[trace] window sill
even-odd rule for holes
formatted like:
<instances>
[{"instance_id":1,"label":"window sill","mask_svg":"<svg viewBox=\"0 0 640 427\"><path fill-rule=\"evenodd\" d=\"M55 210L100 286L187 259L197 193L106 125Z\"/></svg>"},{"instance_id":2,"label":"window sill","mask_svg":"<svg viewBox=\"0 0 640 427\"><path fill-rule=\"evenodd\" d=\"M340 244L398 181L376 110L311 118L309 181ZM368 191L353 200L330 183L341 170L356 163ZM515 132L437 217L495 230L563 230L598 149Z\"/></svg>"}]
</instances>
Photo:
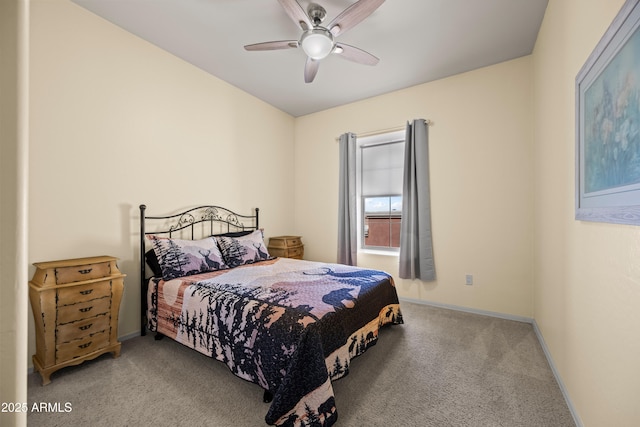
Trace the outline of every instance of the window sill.
<instances>
[{"instance_id":1,"label":"window sill","mask_svg":"<svg viewBox=\"0 0 640 427\"><path fill-rule=\"evenodd\" d=\"M383 250L367 249L359 249L358 252L359 253L370 255L394 256L397 257L399 256L399 252L397 251L387 251Z\"/></svg>"}]
</instances>

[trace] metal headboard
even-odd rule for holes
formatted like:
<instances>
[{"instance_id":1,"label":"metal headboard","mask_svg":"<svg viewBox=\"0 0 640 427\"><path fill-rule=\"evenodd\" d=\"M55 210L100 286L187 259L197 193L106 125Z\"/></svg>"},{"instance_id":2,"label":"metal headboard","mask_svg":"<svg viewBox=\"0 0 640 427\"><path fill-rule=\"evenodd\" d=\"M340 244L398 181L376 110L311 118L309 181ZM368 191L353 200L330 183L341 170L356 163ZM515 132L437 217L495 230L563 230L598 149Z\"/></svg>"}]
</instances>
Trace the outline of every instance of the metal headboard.
<instances>
[{"instance_id":1,"label":"metal headboard","mask_svg":"<svg viewBox=\"0 0 640 427\"><path fill-rule=\"evenodd\" d=\"M192 208L175 214L163 216L145 216L146 206L142 203L139 207L140 211L140 269L141 291L141 335L146 335L147 288L148 280L146 276L145 239L147 235L165 235L170 238L179 233L179 238L193 240L227 232L259 230L259 208L255 208L253 215L241 215L221 206L207 205ZM147 225L158 225L158 230L147 231ZM202 226L196 227L199 223Z\"/></svg>"}]
</instances>

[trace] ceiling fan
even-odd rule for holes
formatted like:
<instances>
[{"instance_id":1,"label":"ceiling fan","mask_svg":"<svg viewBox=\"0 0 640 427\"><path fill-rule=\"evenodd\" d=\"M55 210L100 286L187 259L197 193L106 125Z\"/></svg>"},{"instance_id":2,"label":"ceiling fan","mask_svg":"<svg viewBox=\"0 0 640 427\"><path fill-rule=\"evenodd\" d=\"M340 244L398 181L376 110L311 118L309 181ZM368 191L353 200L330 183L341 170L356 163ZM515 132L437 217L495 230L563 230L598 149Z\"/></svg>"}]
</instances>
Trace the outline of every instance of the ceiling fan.
<instances>
[{"instance_id":1,"label":"ceiling fan","mask_svg":"<svg viewBox=\"0 0 640 427\"><path fill-rule=\"evenodd\" d=\"M305 83L312 83L318 71L320 60L332 53L337 54L346 59L365 65L375 65L379 62L378 58L367 52L356 47L344 43L336 42L335 38L352 28L373 13L386 0L359 0L344 10L325 27L321 25L326 15L326 10L318 4L311 3L306 12L296 0L278 0L290 18L301 28L303 32L299 40L292 40L274 41L245 45L244 48L248 51L254 51L277 50L302 47L307 56L304 72Z\"/></svg>"}]
</instances>

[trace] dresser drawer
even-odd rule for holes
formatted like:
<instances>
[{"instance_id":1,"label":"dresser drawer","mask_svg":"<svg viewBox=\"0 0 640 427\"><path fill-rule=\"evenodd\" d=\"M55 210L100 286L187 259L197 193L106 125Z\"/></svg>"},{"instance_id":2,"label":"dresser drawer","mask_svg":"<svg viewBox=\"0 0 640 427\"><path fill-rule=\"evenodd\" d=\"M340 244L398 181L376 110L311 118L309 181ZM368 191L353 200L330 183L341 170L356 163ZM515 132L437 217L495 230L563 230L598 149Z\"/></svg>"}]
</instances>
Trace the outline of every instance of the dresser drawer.
<instances>
[{"instance_id":1,"label":"dresser drawer","mask_svg":"<svg viewBox=\"0 0 640 427\"><path fill-rule=\"evenodd\" d=\"M302 258L304 250L304 246L298 246L300 247L295 247L287 248L286 253L287 253L286 257L293 258Z\"/></svg>"},{"instance_id":2,"label":"dresser drawer","mask_svg":"<svg viewBox=\"0 0 640 427\"><path fill-rule=\"evenodd\" d=\"M75 358L80 357L84 355L100 349L108 344L109 334L106 332L101 332L68 342L62 343L56 346L56 362L59 363Z\"/></svg>"},{"instance_id":3,"label":"dresser drawer","mask_svg":"<svg viewBox=\"0 0 640 427\"><path fill-rule=\"evenodd\" d=\"M57 298L58 296L57 304L60 306L68 305L100 298L105 297L110 297L111 289L111 285L110 281L102 281L83 285L59 288Z\"/></svg>"},{"instance_id":4,"label":"dresser drawer","mask_svg":"<svg viewBox=\"0 0 640 427\"><path fill-rule=\"evenodd\" d=\"M105 331L109 329L110 316L106 314L101 315L78 321L64 324L57 327L56 336L56 343L61 344L67 342L100 332Z\"/></svg>"},{"instance_id":5,"label":"dresser drawer","mask_svg":"<svg viewBox=\"0 0 640 427\"><path fill-rule=\"evenodd\" d=\"M270 247L268 248L270 256L280 257L297 258L302 259L304 252L304 246L299 246L297 247L282 248L276 247Z\"/></svg>"},{"instance_id":6,"label":"dresser drawer","mask_svg":"<svg viewBox=\"0 0 640 427\"><path fill-rule=\"evenodd\" d=\"M110 298L106 297L105 298L97 299L75 304L59 307L57 313L57 324L60 325L96 316L100 314L109 313L111 302Z\"/></svg>"},{"instance_id":7,"label":"dresser drawer","mask_svg":"<svg viewBox=\"0 0 640 427\"><path fill-rule=\"evenodd\" d=\"M109 262L101 262L97 263L72 266L59 267L55 269L56 283L61 284L91 280L109 276L111 273L111 267Z\"/></svg>"}]
</instances>

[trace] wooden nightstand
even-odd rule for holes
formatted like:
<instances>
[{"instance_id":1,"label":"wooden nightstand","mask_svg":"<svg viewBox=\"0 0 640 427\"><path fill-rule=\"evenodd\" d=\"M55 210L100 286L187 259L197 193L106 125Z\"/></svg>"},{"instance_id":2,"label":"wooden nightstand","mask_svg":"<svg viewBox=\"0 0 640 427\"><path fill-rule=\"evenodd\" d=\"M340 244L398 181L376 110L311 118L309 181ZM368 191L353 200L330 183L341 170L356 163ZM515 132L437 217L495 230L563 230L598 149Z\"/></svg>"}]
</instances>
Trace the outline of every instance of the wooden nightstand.
<instances>
[{"instance_id":1,"label":"wooden nightstand","mask_svg":"<svg viewBox=\"0 0 640 427\"><path fill-rule=\"evenodd\" d=\"M78 364L109 352L115 357L120 355L121 344L117 339L119 309L123 290L125 275L121 273L116 264L117 258L106 256L33 263L38 268L29 284L29 294L36 327L36 354L32 357L34 369L41 374L43 386L50 383L50 375L59 369Z\"/></svg>"},{"instance_id":2,"label":"wooden nightstand","mask_svg":"<svg viewBox=\"0 0 640 427\"><path fill-rule=\"evenodd\" d=\"M302 259L304 254L304 246L302 243L300 236L278 236L274 237L270 237L269 242L268 249L271 256L283 257L299 259Z\"/></svg>"}]
</instances>

